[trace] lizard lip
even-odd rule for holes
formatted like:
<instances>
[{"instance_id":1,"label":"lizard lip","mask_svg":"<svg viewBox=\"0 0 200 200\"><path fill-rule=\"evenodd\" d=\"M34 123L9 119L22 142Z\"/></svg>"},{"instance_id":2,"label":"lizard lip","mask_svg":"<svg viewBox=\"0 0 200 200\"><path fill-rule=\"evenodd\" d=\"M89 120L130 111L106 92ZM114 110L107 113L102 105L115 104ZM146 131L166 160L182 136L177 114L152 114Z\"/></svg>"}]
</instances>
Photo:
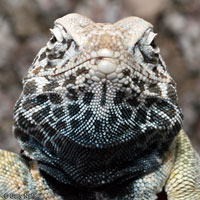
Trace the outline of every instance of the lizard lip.
<instances>
[{"instance_id":1,"label":"lizard lip","mask_svg":"<svg viewBox=\"0 0 200 200\"><path fill-rule=\"evenodd\" d=\"M73 73L82 67L90 68L89 69L89 74L87 75L88 79L92 78L91 79L96 82L102 81L105 82L106 80L113 81L116 79L115 82L119 79L123 78L122 70L121 65L124 66L123 62L120 60L119 55L118 53L114 52L111 49L103 48L97 51L92 51L88 59L83 60L80 62L73 65L69 63L65 67L61 68L60 67L56 67L51 71L46 71L48 72L42 71L40 68L39 71L41 73L33 73L35 77L36 76L47 76L51 78L55 78L57 79L64 76L69 76L69 74ZM30 76L30 74L28 78L32 77Z\"/></svg>"},{"instance_id":2,"label":"lizard lip","mask_svg":"<svg viewBox=\"0 0 200 200\"><path fill-rule=\"evenodd\" d=\"M101 59L98 63L97 66L99 71L107 75L107 74L111 74L112 73L116 70L117 66L116 62L114 62L114 60L103 58L105 59Z\"/></svg>"}]
</instances>

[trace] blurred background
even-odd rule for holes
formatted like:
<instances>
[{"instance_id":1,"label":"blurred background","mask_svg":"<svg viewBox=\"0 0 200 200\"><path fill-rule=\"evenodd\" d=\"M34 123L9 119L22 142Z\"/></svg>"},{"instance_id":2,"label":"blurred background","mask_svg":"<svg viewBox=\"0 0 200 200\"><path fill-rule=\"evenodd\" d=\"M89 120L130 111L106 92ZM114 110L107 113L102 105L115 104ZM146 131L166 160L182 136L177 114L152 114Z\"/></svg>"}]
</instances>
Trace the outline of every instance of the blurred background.
<instances>
[{"instance_id":1,"label":"blurred background","mask_svg":"<svg viewBox=\"0 0 200 200\"><path fill-rule=\"evenodd\" d=\"M179 101L184 113L184 127L196 148L200 154L200 59L200 0L103 0L34 0L30 1L24 0L0 0L0 148L16 152L20 149L15 138L12 134L13 114L13 107L22 90L22 78L26 73L31 63L39 49L44 46L50 37L49 28L53 28L53 23L55 19L69 13L74 12L83 14L91 18L97 22L114 22L124 17L133 15L141 17L151 22L154 26L155 31L159 33L157 40L157 44L161 49L161 53L168 67L170 73L177 83L179 97Z\"/></svg>"}]
</instances>

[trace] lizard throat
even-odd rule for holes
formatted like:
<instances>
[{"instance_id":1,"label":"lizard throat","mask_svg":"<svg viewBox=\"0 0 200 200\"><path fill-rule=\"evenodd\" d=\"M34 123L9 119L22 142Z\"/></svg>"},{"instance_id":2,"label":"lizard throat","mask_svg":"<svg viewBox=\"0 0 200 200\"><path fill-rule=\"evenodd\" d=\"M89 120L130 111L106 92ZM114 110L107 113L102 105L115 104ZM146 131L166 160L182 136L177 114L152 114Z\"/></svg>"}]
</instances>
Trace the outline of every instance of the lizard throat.
<instances>
[{"instance_id":1,"label":"lizard throat","mask_svg":"<svg viewBox=\"0 0 200 200\"><path fill-rule=\"evenodd\" d=\"M26 156L38 161L39 163L39 168L58 180L65 184L77 185L85 187L96 187L114 182L121 183L130 179L134 180L160 166L172 141L181 128L182 114L178 106L169 100L154 99L150 99L143 103L137 102L137 98L128 99L122 91L113 89L104 84L100 87L98 83L93 91L89 91L76 99L71 101L66 101L65 96L59 96L55 93L46 93L36 96L23 97L16 106L15 111L15 122L16 120L15 134L21 142L21 146L25 151ZM145 157L145 164L142 163L144 159ZM24 116L30 116L25 119Z\"/></svg>"}]
</instances>

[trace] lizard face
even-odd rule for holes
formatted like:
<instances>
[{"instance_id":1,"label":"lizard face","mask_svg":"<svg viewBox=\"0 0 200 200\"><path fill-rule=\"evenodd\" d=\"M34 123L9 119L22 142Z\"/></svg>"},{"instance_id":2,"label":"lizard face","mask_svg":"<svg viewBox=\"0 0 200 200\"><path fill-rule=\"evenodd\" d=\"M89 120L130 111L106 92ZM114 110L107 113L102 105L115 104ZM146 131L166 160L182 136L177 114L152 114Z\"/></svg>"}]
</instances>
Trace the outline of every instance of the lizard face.
<instances>
[{"instance_id":1,"label":"lizard face","mask_svg":"<svg viewBox=\"0 0 200 200\"><path fill-rule=\"evenodd\" d=\"M55 21L55 27L51 31L53 35L46 47L41 50L32 65L26 78L25 79L33 80L34 78L41 77L47 78L44 88L36 86L40 93L47 91L53 91L47 82L52 83L55 79L55 82L59 82L59 86L55 87L55 91L60 91L64 88L68 90L68 96L78 96L83 92L87 91L99 85L106 85L124 91L126 95L138 95L141 99L148 97L171 98L176 100L176 93L175 84L173 80L167 72L165 64L160 55L159 48L155 46L154 39L156 35L152 29L152 25L142 19L135 17L130 17L119 21L114 24L105 24L95 23L89 19L83 16L75 14L71 14L59 19ZM25 90L30 88L26 86Z\"/></svg>"},{"instance_id":2,"label":"lizard face","mask_svg":"<svg viewBox=\"0 0 200 200\"><path fill-rule=\"evenodd\" d=\"M86 17L76 14L70 14L55 21L55 26L51 31L53 35L45 47L41 49L32 64L24 80L23 92L15 107L14 117L15 121L14 132L27 156L39 162L40 169L54 177L59 181L65 183L74 183L84 185L102 185L128 175L126 179L135 178L147 173L161 164L167 150L173 139L181 128L182 114L177 103L176 87L174 81L168 73L165 64L160 55L159 48L155 46L154 41L155 35L149 23L137 17L129 17L112 24L105 24L95 23ZM146 162L145 166L141 163L144 158Z\"/></svg>"}]
</instances>

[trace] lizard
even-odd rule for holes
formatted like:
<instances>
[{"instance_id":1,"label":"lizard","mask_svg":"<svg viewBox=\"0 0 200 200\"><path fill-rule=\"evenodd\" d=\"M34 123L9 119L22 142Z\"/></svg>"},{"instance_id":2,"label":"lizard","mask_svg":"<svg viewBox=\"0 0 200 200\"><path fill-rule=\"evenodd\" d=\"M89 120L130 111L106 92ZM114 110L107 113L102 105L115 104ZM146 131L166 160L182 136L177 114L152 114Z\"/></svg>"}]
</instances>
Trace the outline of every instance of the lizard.
<instances>
[{"instance_id":1,"label":"lizard","mask_svg":"<svg viewBox=\"0 0 200 200\"><path fill-rule=\"evenodd\" d=\"M183 116L182 111L178 104L176 84L168 72L166 65L161 56L159 47L155 44L155 38L157 34L153 32L153 26L148 22L138 17L128 17L113 23L96 23L83 15L72 13L57 19L51 32L52 36L45 46L40 50L23 79L23 91L15 105L13 132L20 144L21 149L20 155L0 149L0 199L20 199L81 200L153 200L158 198L157 194L164 188L169 200L200 200L200 157L193 147L186 133L182 130Z\"/></svg>"}]
</instances>

